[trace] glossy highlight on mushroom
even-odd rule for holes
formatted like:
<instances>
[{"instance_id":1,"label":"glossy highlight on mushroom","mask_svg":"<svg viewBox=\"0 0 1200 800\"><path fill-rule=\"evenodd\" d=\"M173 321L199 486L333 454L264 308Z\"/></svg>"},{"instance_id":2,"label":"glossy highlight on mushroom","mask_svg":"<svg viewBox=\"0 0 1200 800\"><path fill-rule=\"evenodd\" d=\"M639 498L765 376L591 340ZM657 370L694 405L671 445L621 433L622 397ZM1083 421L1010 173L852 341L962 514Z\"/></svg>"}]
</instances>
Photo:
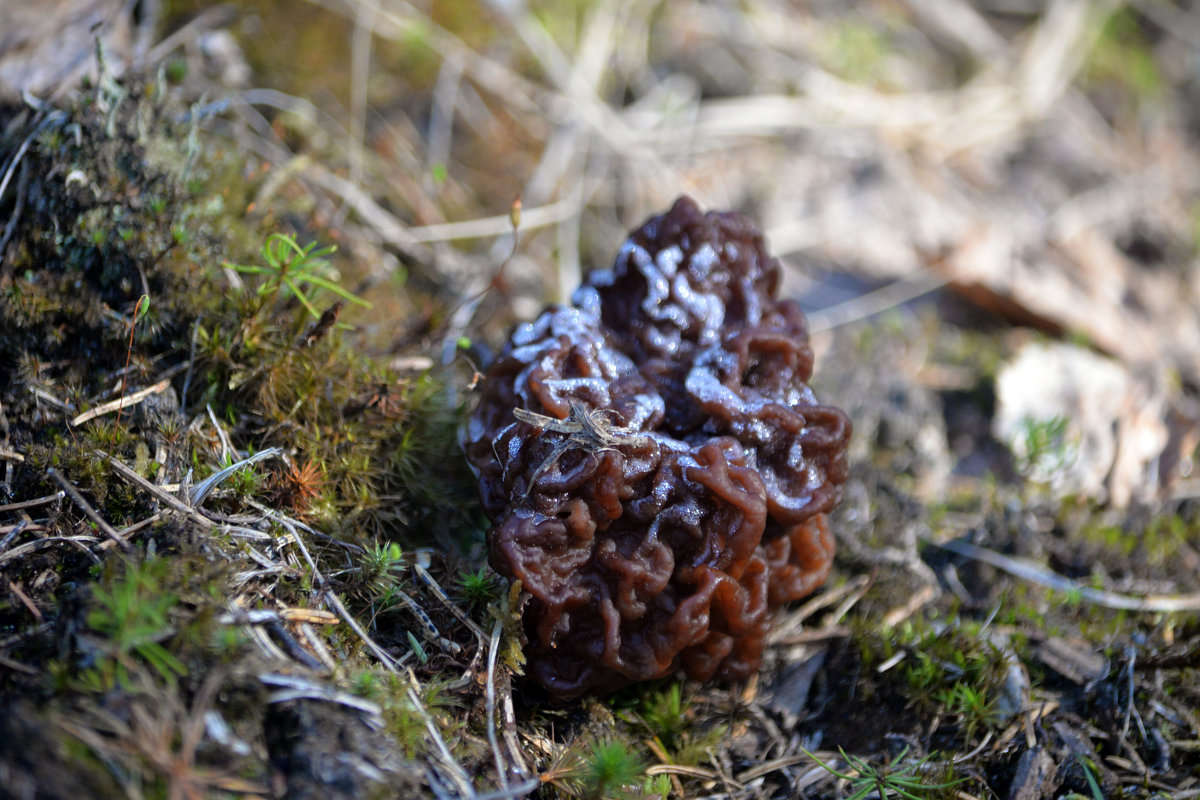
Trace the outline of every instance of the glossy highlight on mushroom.
<instances>
[{"instance_id":1,"label":"glossy highlight on mushroom","mask_svg":"<svg viewBox=\"0 0 1200 800\"><path fill-rule=\"evenodd\" d=\"M703 212L686 196L629 235L611 269L592 271L567 305L548 308L533 322L519 326L486 374L480 400L464 431L464 450L478 476L482 503L493 524L487 537L491 564L528 594L524 618L529 676L557 698L668 676L680 668L696 680L745 678L759 668L771 610L809 594L827 578L835 550L826 515L839 502L851 425L841 409L819 404L808 384L814 361L803 315L794 302L777 299L780 269L753 223L737 213Z\"/></svg>"}]
</instances>

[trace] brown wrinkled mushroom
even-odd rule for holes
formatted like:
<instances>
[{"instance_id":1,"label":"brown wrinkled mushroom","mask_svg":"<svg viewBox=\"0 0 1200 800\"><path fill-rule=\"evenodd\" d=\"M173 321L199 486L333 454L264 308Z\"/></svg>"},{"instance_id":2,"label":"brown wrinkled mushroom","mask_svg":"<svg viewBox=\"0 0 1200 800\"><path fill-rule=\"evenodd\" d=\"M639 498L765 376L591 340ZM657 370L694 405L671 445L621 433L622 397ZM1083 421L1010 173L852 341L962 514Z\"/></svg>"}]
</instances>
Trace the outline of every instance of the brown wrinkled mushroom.
<instances>
[{"instance_id":1,"label":"brown wrinkled mushroom","mask_svg":"<svg viewBox=\"0 0 1200 800\"><path fill-rule=\"evenodd\" d=\"M519 326L487 373L479 405L467 423L464 448L478 475L483 506L494 524L488 535L491 564L502 574L521 583L530 600L524 610L529 675L560 699L669 675L680 668L696 680L745 678L759 668L770 610L813 592L828 576L834 547L826 515L840 499L850 425L842 410L817 404L809 385L813 359L802 313L793 302L776 300L780 266L766 251L760 232L737 213L702 213L691 199L681 197L667 214L651 219L628 238L611 269L592 272L567 306L551 307L531 323Z\"/></svg>"}]
</instances>

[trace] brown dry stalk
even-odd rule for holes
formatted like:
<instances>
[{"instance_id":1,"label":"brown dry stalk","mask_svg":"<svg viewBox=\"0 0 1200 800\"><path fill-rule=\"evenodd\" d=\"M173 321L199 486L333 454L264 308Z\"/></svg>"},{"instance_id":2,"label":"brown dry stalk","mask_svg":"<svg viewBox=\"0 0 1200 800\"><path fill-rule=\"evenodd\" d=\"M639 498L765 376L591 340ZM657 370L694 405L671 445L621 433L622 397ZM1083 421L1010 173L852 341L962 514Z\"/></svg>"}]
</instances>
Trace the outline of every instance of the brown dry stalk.
<instances>
[{"instance_id":1,"label":"brown dry stalk","mask_svg":"<svg viewBox=\"0 0 1200 800\"><path fill-rule=\"evenodd\" d=\"M556 442L550 453L535 470L521 499L527 499L541 474L554 465L566 451L580 449L593 453L625 447L636 449L644 449L653 445L653 436L615 427L607 418L603 409L590 410L580 402L573 400L569 404L569 413L565 420L544 415L521 408L513 408L513 414L518 420L542 429L562 434L567 437Z\"/></svg>"}]
</instances>

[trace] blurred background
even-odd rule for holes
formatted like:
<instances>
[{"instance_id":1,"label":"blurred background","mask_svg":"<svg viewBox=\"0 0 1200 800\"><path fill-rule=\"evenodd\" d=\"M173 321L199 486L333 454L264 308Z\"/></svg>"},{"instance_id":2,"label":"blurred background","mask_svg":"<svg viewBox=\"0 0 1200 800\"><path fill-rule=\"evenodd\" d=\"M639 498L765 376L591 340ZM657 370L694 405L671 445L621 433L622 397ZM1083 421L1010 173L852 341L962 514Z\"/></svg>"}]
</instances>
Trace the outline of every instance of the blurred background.
<instances>
[{"instance_id":1,"label":"blurred background","mask_svg":"<svg viewBox=\"0 0 1200 800\"><path fill-rule=\"evenodd\" d=\"M1200 381L1200 211L1197 148L1200 10L1169 0L931 0L660 2L653 0L400 2L389 0L264 0L218 4L193 0L0 0L0 83L7 95L53 100L95 66L95 36L116 69L156 72L191 94L212 128L247 153L243 213L279 215L277 224L339 242L360 288L383 310L358 320L370 348L449 359L460 335L496 347L509 325L569 296L584 270L608 264L626 231L687 193L706 207L738 210L757 220L786 270L785 292L807 308L818 353L818 387L857 416L859 454L888 446L877 403L933 405L932 423L904 434L911 488L923 497L944 497L958 481L1017 472L1117 505L1168 493L1191 495ZM509 210L517 197L523 203L515 248Z\"/></svg>"}]
</instances>

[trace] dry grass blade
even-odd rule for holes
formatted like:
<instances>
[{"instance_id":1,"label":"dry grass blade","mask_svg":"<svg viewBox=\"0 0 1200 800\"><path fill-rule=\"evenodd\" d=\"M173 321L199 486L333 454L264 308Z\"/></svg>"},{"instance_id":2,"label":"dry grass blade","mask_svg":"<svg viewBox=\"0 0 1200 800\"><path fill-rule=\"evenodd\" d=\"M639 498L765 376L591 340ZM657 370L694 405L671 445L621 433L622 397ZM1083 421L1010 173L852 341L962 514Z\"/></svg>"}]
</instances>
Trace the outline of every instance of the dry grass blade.
<instances>
[{"instance_id":1,"label":"dry grass blade","mask_svg":"<svg viewBox=\"0 0 1200 800\"><path fill-rule=\"evenodd\" d=\"M947 284L950 278L930 272L918 272L878 289L858 296L843 303L816 311L808 315L808 328L813 333L818 333L870 318L933 292Z\"/></svg>"},{"instance_id":2,"label":"dry grass blade","mask_svg":"<svg viewBox=\"0 0 1200 800\"><path fill-rule=\"evenodd\" d=\"M269 686L280 687L280 691L273 693L269 702L278 703L301 698L319 700L339 704L362 712L376 718L380 717L383 709L376 703L352 694L334 689L326 683L302 676L265 673L258 676L260 681Z\"/></svg>"},{"instance_id":3,"label":"dry grass blade","mask_svg":"<svg viewBox=\"0 0 1200 800\"><path fill-rule=\"evenodd\" d=\"M132 545L117 532L87 501L70 481L57 470L51 468L47 470L47 475L58 483L78 508L94 522L102 533L128 553L132 550Z\"/></svg>"},{"instance_id":4,"label":"dry grass blade","mask_svg":"<svg viewBox=\"0 0 1200 800\"><path fill-rule=\"evenodd\" d=\"M814 636L818 639L827 637L821 634L833 635L829 632L841 630L837 625L837 621L843 614L833 614L822 628L809 632L802 631L803 623L821 609L845 602L848 598L856 601L869 589L873 582L870 576L861 575L853 578L840 586L824 591L809 599L795 609L786 612L779 617L768 636L767 640L770 645L785 645L791 643L800 643L796 639L805 640Z\"/></svg>"},{"instance_id":5,"label":"dry grass blade","mask_svg":"<svg viewBox=\"0 0 1200 800\"><path fill-rule=\"evenodd\" d=\"M281 515L278 520L287 530L289 535L288 539L296 545L311 570L313 581L313 597L318 596L325 586L326 580L295 526L290 521Z\"/></svg>"},{"instance_id":6,"label":"dry grass blade","mask_svg":"<svg viewBox=\"0 0 1200 800\"><path fill-rule=\"evenodd\" d=\"M716 771L699 767L674 764L657 764L646 768L646 775L657 775L662 774L687 776L707 780L718 780L721 776ZM742 788L735 784L733 788Z\"/></svg>"},{"instance_id":7,"label":"dry grass blade","mask_svg":"<svg viewBox=\"0 0 1200 800\"><path fill-rule=\"evenodd\" d=\"M113 456L103 453L96 453L106 459L116 472L125 480L142 489L174 510L186 515L192 520L204 528L211 528L216 524L193 508L187 505L162 487L157 486L144 478L131 468Z\"/></svg>"},{"instance_id":8,"label":"dry grass blade","mask_svg":"<svg viewBox=\"0 0 1200 800\"><path fill-rule=\"evenodd\" d=\"M100 559L84 544L93 544L99 541L96 537L84 536L50 536L15 547L0 554L0 565L20 558L26 555L58 542L68 542L74 544L81 550L89 555L95 563L100 564Z\"/></svg>"},{"instance_id":9,"label":"dry grass blade","mask_svg":"<svg viewBox=\"0 0 1200 800\"><path fill-rule=\"evenodd\" d=\"M508 766L505 762L496 734L496 721L495 717L496 697L495 685L496 675L496 659L503 627L502 621L496 620L491 633L488 650L485 702L487 707L486 718L487 738L492 751L499 783L502 791L508 789Z\"/></svg>"},{"instance_id":10,"label":"dry grass blade","mask_svg":"<svg viewBox=\"0 0 1200 800\"><path fill-rule=\"evenodd\" d=\"M140 403L150 396L161 393L170 387L170 379L165 379L155 384L114 401L109 402L96 407L73 418L69 423L72 427L76 427L88 421L109 413L131 407Z\"/></svg>"},{"instance_id":11,"label":"dry grass blade","mask_svg":"<svg viewBox=\"0 0 1200 800\"><path fill-rule=\"evenodd\" d=\"M423 637L436 644L445 651L455 655L460 654L463 649L458 643L448 639L442 635L428 614L411 596L401 590L392 588L392 595L413 614L417 620Z\"/></svg>"},{"instance_id":12,"label":"dry grass blade","mask_svg":"<svg viewBox=\"0 0 1200 800\"><path fill-rule=\"evenodd\" d=\"M803 753L774 759L746 770L737 776L738 782L744 785L771 773L790 766L810 761L811 757Z\"/></svg>"},{"instance_id":13,"label":"dry grass blade","mask_svg":"<svg viewBox=\"0 0 1200 800\"><path fill-rule=\"evenodd\" d=\"M282 456L283 451L279 448L268 448L223 468L192 488L188 498L193 506L199 506L216 487L222 482L238 471L261 461Z\"/></svg>"},{"instance_id":14,"label":"dry grass blade","mask_svg":"<svg viewBox=\"0 0 1200 800\"><path fill-rule=\"evenodd\" d=\"M443 606L448 611L460 622L470 630L481 644L487 642L489 638L477 622L464 612L457 603L453 602L424 566L418 561L413 564L413 571L426 585Z\"/></svg>"},{"instance_id":15,"label":"dry grass blade","mask_svg":"<svg viewBox=\"0 0 1200 800\"><path fill-rule=\"evenodd\" d=\"M477 219L409 228L407 234L414 242L427 243L465 239L496 237L512 233L513 229L510 214L506 214ZM554 225L577 216L583 208L576 197L539 206L524 208L521 215L521 230L531 230Z\"/></svg>"},{"instance_id":16,"label":"dry grass blade","mask_svg":"<svg viewBox=\"0 0 1200 800\"><path fill-rule=\"evenodd\" d=\"M138 698L123 715L116 715L96 705L76 719L63 716L56 718L57 725L87 747L116 774L130 796L140 796L146 769L165 785L166 797L176 800L198 800L210 796L214 789L251 795L269 795L270 791L262 785L224 771L199 765L199 752L205 729L205 715L225 674L219 670L209 674L199 688L189 709L176 697L147 682Z\"/></svg>"},{"instance_id":17,"label":"dry grass blade","mask_svg":"<svg viewBox=\"0 0 1200 800\"><path fill-rule=\"evenodd\" d=\"M364 643L385 668L394 673L401 674L400 663L378 645L358 623L354 616L350 614L336 594L326 591L321 595L323 602L329 605L334 613L344 621Z\"/></svg>"},{"instance_id":18,"label":"dry grass blade","mask_svg":"<svg viewBox=\"0 0 1200 800\"><path fill-rule=\"evenodd\" d=\"M1115 593L1090 587L1064 577L1036 563L1011 557L955 539L942 542L931 542L939 547L995 567L1025 581L1077 597L1088 603L1113 609L1149 612L1171 612L1200 610L1200 594L1192 594L1168 596L1152 595L1140 597Z\"/></svg>"},{"instance_id":19,"label":"dry grass blade","mask_svg":"<svg viewBox=\"0 0 1200 800\"><path fill-rule=\"evenodd\" d=\"M41 673L35 668L4 656L0 654L0 665L7 669L22 673L27 675L36 676Z\"/></svg>"},{"instance_id":20,"label":"dry grass blade","mask_svg":"<svg viewBox=\"0 0 1200 800\"><path fill-rule=\"evenodd\" d=\"M564 420L529 411L522 408L513 408L513 415L520 421L541 429L565 435L563 439L556 441L551 451L533 473L523 495L527 499L540 476L554 465L563 454L571 450L580 449L593 454L607 450L616 450L621 447L643 449L654 446L654 438L650 435L617 428L605 417L604 410L591 410L577 401L571 401L568 417Z\"/></svg>"},{"instance_id":21,"label":"dry grass blade","mask_svg":"<svg viewBox=\"0 0 1200 800\"><path fill-rule=\"evenodd\" d=\"M65 492L57 492L53 494L29 500L0 505L0 512L4 512L20 510L31 508L59 501L65 497Z\"/></svg>"}]
</instances>

